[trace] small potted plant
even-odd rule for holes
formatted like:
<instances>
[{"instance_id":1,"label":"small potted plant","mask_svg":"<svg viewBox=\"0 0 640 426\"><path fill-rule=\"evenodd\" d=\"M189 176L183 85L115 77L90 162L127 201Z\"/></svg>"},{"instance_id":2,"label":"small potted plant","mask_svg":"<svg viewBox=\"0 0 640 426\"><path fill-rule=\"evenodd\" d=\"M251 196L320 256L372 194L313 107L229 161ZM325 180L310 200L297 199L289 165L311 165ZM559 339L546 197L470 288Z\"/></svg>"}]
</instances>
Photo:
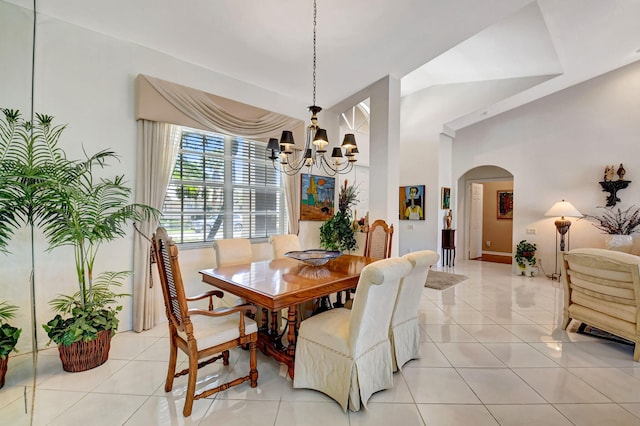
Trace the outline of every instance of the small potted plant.
<instances>
[{"instance_id":1,"label":"small potted plant","mask_svg":"<svg viewBox=\"0 0 640 426\"><path fill-rule=\"evenodd\" d=\"M519 275L535 276L537 272L537 260L535 256L537 248L536 243L531 243L525 240L521 240L517 245L516 250L515 259L519 269Z\"/></svg>"},{"instance_id":2,"label":"small potted plant","mask_svg":"<svg viewBox=\"0 0 640 426\"><path fill-rule=\"evenodd\" d=\"M355 239L354 232L352 225L352 219L351 206L357 202L358 191L354 185L348 185L348 182L345 178L344 185L340 190L339 199L338 212L321 226L320 231L320 243L321 247L327 250L337 250L343 252L347 252L357 248L357 243Z\"/></svg>"},{"instance_id":3,"label":"small potted plant","mask_svg":"<svg viewBox=\"0 0 640 426\"><path fill-rule=\"evenodd\" d=\"M17 351L15 348L21 332L21 329L11 326L7 321L13 318L18 307L10 304L3 300L0 304L0 389L4 386L8 365L8 356L13 351Z\"/></svg>"},{"instance_id":4,"label":"small potted plant","mask_svg":"<svg viewBox=\"0 0 640 426\"><path fill-rule=\"evenodd\" d=\"M593 226L607 234L607 248L614 250L626 252L630 252L633 245L633 238L632 234L638 231L640 226L640 207L631 206L625 210L602 207L602 215L585 215L585 217L594 220Z\"/></svg>"}]
</instances>

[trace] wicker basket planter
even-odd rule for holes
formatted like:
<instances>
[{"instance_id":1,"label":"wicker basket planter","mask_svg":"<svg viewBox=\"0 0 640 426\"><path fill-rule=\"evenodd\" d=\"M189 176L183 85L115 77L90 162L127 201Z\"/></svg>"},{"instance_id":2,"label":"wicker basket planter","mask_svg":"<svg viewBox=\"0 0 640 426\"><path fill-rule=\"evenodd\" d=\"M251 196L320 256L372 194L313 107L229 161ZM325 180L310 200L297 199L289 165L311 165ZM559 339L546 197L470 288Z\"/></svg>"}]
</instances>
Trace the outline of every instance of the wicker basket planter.
<instances>
[{"instance_id":1,"label":"wicker basket planter","mask_svg":"<svg viewBox=\"0 0 640 426\"><path fill-rule=\"evenodd\" d=\"M98 337L94 340L86 342L82 341L76 342L68 346L60 345L58 346L60 358L62 362L64 370L70 372L80 372L95 368L105 363L108 359L109 352L110 348L111 332L108 330L98 332Z\"/></svg>"},{"instance_id":2,"label":"wicker basket planter","mask_svg":"<svg viewBox=\"0 0 640 426\"><path fill-rule=\"evenodd\" d=\"M7 372L8 364L9 357L8 356L4 358L5 359L0 358L0 389L4 386L5 382L5 377Z\"/></svg>"}]
</instances>

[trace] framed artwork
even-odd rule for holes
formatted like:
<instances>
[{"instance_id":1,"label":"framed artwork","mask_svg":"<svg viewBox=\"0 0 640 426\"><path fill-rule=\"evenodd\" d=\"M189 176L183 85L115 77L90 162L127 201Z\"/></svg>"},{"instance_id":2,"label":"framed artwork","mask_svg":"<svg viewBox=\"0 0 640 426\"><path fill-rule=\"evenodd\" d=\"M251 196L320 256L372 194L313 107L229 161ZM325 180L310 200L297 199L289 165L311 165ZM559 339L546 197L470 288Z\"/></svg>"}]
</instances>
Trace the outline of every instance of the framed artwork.
<instances>
[{"instance_id":1,"label":"framed artwork","mask_svg":"<svg viewBox=\"0 0 640 426\"><path fill-rule=\"evenodd\" d=\"M451 189L447 187L442 187L441 190L441 209L450 209L450 201Z\"/></svg>"},{"instance_id":2,"label":"framed artwork","mask_svg":"<svg viewBox=\"0 0 640 426\"><path fill-rule=\"evenodd\" d=\"M497 219L513 219L513 190L497 190Z\"/></svg>"},{"instance_id":3,"label":"framed artwork","mask_svg":"<svg viewBox=\"0 0 640 426\"><path fill-rule=\"evenodd\" d=\"M331 218L334 214L335 178L322 176L316 176L308 174L301 174L301 191L300 220L323 221Z\"/></svg>"},{"instance_id":4,"label":"framed artwork","mask_svg":"<svg viewBox=\"0 0 640 426\"><path fill-rule=\"evenodd\" d=\"M425 220L424 209L424 202L426 189L425 185L415 185L411 186L402 186L399 190L399 220Z\"/></svg>"}]
</instances>

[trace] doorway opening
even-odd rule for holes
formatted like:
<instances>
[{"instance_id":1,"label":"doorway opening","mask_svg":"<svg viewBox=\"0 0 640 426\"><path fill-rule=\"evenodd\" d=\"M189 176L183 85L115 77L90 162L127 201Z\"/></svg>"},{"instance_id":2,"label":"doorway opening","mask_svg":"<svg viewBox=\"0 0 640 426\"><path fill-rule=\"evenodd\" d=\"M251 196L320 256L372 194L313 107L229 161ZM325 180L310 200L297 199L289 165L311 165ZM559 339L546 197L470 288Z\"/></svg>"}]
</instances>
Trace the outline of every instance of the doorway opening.
<instances>
[{"instance_id":1,"label":"doorway opening","mask_svg":"<svg viewBox=\"0 0 640 426\"><path fill-rule=\"evenodd\" d=\"M513 257L513 176L508 170L495 166L481 166L470 170L462 176L458 182L459 188L458 194L464 199L459 199L460 212L465 221L463 241L465 246L464 255L469 260L511 264Z\"/></svg>"}]
</instances>

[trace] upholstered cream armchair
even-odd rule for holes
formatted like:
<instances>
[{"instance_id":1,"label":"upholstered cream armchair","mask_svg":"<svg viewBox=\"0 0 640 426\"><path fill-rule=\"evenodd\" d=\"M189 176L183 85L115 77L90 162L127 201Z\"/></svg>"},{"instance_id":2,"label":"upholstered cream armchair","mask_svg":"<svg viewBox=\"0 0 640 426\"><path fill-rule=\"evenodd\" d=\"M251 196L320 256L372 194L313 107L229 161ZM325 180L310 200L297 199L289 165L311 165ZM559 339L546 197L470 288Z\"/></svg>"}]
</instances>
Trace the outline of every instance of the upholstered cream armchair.
<instances>
[{"instance_id":1,"label":"upholstered cream armchair","mask_svg":"<svg viewBox=\"0 0 640 426\"><path fill-rule=\"evenodd\" d=\"M393 349L393 371L399 370L408 360L420 358L420 331L418 323L418 310L421 296L430 267L439 261L440 255L434 251L426 250L406 254L402 257L409 261L413 267L411 272L402 279L392 318L390 330L390 337Z\"/></svg>"},{"instance_id":2,"label":"upholstered cream armchair","mask_svg":"<svg viewBox=\"0 0 640 426\"><path fill-rule=\"evenodd\" d=\"M613 334L635 342L634 361L640 361L640 257L625 253L597 248L573 249L564 255L564 260L562 265L565 290L562 328L566 329L572 319L583 322Z\"/></svg>"},{"instance_id":3,"label":"upholstered cream armchair","mask_svg":"<svg viewBox=\"0 0 640 426\"><path fill-rule=\"evenodd\" d=\"M301 323L296 347L295 362L294 387L315 389L326 394L338 402L344 410L358 411L362 403L366 408L366 402L373 393L393 386L393 365L389 335L391 318L401 279L411 271L411 264L408 260L400 258L389 258L367 265L362 271L352 309L336 308L311 317Z\"/></svg>"}]
</instances>

